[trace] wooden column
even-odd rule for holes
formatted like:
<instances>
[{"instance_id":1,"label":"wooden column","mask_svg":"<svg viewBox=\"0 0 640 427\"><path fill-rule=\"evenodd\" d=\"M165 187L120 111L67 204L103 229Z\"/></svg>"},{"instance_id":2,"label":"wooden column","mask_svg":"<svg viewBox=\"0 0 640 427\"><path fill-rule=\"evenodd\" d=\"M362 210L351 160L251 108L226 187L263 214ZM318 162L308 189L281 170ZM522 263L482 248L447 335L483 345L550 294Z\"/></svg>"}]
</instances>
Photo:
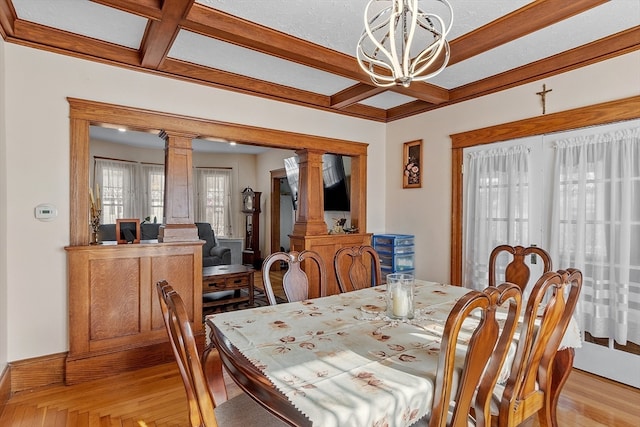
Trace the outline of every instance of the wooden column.
<instances>
[{"instance_id":1,"label":"wooden column","mask_svg":"<svg viewBox=\"0 0 640 427\"><path fill-rule=\"evenodd\" d=\"M328 229L324 219L324 200L322 166L322 156L325 152L306 149L295 151L299 159L299 176L296 221L293 228L293 235L299 236L318 235L324 235L328 234Z\"/></svg>"},{"instance_id":2,"label":"wooden column","mask_svg":"<svg viewBox=\"0 0 640 427\"><path fill-rule=\"evenodd\" d=\"M193 176L192 171L192 140L195 135L163 131L159 136L165 139L165 181L164 204L164 217L163 224L160 228L158 238L159 242L195 241L199 240L197 229L194 223Z\"/></svg>"}]
</instances>

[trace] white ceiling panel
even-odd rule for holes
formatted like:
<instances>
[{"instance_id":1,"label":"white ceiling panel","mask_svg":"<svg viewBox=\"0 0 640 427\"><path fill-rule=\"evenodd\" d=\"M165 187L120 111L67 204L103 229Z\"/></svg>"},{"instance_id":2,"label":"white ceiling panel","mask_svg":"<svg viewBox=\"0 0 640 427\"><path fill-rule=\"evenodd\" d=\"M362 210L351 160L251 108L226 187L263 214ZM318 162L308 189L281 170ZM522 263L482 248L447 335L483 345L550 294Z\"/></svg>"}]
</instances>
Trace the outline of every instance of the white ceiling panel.
<instances>
[{"instance_id":1,"label":"white ceiling panel","mask_svg":"<svg viewBox=\"0 0 640 427\"><path fill-rule=\"evenodd\" d=\"M81 35L135 49L139 48L148 20L139 16L108 7L85 0L12 0L17 16L21 19L50 27L62 29L72 33Z\"/></svg>"},{"instance_id":2,"label":"white ceiling panel","mask_svg":"<svg viewBox=\"0 0 640 427\"><path fill-rule=\"evenodd\" d=\"M410 97L390 91L385 92L364 100L360 102L362 104L383 109L387 109L395 107L415 100L415 98Z\"/></svg>"}]
</instances>

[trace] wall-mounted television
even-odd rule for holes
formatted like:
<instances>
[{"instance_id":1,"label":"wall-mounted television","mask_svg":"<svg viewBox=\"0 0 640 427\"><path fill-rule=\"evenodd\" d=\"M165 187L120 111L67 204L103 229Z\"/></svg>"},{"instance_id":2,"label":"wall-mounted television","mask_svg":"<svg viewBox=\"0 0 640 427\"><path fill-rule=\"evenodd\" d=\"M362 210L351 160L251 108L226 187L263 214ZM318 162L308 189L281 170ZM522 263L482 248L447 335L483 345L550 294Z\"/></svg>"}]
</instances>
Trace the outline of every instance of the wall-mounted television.
<instances>
[{"instance_id":1,"label":"wall-mounted television","mask_svg":"<svg viewBox=\"0 0 640 427\"><path fill-rule=\"evenodd\" d=\"M324 198L324 211L341 211L346 212L350 211L350 201L349 188L345 171L343 156L332 154L323 154L323 176ZM294 209L297 209L299 170L298 159L297 155L289 158L284 159L285 169L293 200Z\"/></svg>"}]
</instances>

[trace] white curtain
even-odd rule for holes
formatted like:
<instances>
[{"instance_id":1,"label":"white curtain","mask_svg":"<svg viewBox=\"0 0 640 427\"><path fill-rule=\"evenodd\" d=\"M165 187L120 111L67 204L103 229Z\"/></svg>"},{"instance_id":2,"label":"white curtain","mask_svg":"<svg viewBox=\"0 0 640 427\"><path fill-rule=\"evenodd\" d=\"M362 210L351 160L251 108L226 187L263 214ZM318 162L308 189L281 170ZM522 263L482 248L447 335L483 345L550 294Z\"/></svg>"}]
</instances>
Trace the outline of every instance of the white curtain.
<instances>
[{"instance_id":1,"label":"white curtain","mask_svg":"<svg viewBox=\"0 0 640 427\"><path fill-rule=\"evenodd\" d=\"M576 313L580 327L594 336L612 338L623 346L629 341L640 344L640 127L560 140L556 143L553 204L550 243L550 251L557 268L576 267L583 272L584 280L579 304Z\"/></svg>"},{"instance_id":2,"label":"white curtain","mask_svg":"<svg viewBox=\"0 0 640 427\"><path fill-rule=\"evenodd\" d=\"M196 202L195 216L197 222L208 222L211 224L216 236L233 236L233 232L231 212L231 169L201 168L195 168L194 173L195 180Z\"/></svg>"},{"instance_id":3,"label":"white curtain","mask_svg":"<svg viewBox=\"0 0 640 427\"><path fill-rule=\"evenodd\" d=\"M150 222L164 222L163 217L164 193L164 165L148 164L141 164L140 168L142 177L141 194L141 213L140 217L143 219L148 218Z\"/></svg>"},{"instance_id":4,"label":"white curtain","mask_svg":"<svg viewBox=\"0 0 640 427\"><path fill-rule=\"evenodd\" d=\"M482 290L488 285L488 261L492 249L501 244L528 244L530 232L529 227L529 149L522 146L515 146L510 148L499 148L473 152L468 155L464 167L465 190L464 199L463 247L464 253L463 285L467 287Z\"/></svg>"},{"instance_id":5,"label":"white curtain","mask_svg":"<svg viewBox=\"0 0 640 427\"><path fill-rule=\"evenodd\" d=\"M115 223L117 218L139 218L136 193L136 184L138 181L138 170L137 163L103 159L95 159L94 184L99 184L102 201L102 224Z\"/></svg>"}]
</instances>

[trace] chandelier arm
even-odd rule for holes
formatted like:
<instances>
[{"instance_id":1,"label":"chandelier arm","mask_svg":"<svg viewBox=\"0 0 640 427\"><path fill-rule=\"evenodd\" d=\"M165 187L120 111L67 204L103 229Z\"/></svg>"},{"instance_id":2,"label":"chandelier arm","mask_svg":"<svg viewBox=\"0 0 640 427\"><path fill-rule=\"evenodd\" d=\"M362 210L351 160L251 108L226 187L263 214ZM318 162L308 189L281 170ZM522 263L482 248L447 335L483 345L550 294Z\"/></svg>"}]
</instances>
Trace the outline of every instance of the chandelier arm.
<instances>
[{"instance_id":1,"label":"chandelier arm","mask_svg":"<svg viewBox=\"0 0 640 427\"><path fill-rule=\"evenodd\" d=\"M370 21L367 18L369 14L369 9L375 0L371 0L367 5L364 16L364 31L358 43L357 56L358 62L363 71L367 73L377 85L380 83L373 79L391 82L390 87L395 83L395 71L394 67L397 61L394 61L393 55L384 47L383 43L389 36L388 34L383 38L382 43L377 40L373 32L383 28L387 22L383 19L381 23L375 26L372 31L371 27L376 21L389 12L389 25L393 16L390 6L377 13ZM367 36L369 40L376 47L373 54L368 54L363 46L363 42ZM391 75L387 77L373 72L373 64L390 71ZM391 66L382 60L377 59L377 53L384 55L391 64Z\"/></svg>"},{"instance_id":2,"label":"chandelier arm","mask_svg":"<svg viewBox=\"0 0 640 427\"><path fill-rule=\"evenodd\" d=\"M446 68L450 55L450 50L448 42L445 46L445 58L443 62L439 68L430 73L423 76L416 77L412 80L419 81L425 81L435 76L441 72Z\"/></svg>"},{"instance_id":3,"label":"chandelier arm","mask_svg":"<svg viewBox=\"0 0 640 427\"><path fill-rule=\"evenodd\" d=\"M402 63L402 77L411 77L410 69L413 68L411 56L411 46L413 42L418 18L417 12L419 12L417 8L417 0L413 0L407 3L408 12L411 14L411 18L408 36L406 33L406 28L403 28L403 46L405 46ZM405 12L404 17L405 23L407 12Z\"/></svg>"},{"instance_id":4,"label":"chandelier arm","mask_svg":"<svg viewBox=\"0 0 640 427\"><path fill-rule=\"evenodd\" d=\"M403 11L403 0L394 0L394 4L392 16L390 16L389 23L389 34L388 32L391 54L388 58L393 69L393 75L397 81L398 76L403 74L403 68L399 61L400 56L398 55L397 48L398 47L396 41L398 23L404 18ZM401 36L404 38L404 27ZM404 48L404 39L401 42Z\"/></svg>"},{"instance_id":5,"label":"chandelier arm","mask_svg":"<svg viewBox=\"0 0 640 427\"><path fill-rule=\"evenodd\" d=\"M419 75L426 71L438 58L445 44L448 44L443 36L442 38L437 31L436 32L438 39L430 46L415 57L411 63L411 74ZM440 24L441 28L444 28L444 21L438 16L432 15Z\"/></svg>"}]
</instances>

